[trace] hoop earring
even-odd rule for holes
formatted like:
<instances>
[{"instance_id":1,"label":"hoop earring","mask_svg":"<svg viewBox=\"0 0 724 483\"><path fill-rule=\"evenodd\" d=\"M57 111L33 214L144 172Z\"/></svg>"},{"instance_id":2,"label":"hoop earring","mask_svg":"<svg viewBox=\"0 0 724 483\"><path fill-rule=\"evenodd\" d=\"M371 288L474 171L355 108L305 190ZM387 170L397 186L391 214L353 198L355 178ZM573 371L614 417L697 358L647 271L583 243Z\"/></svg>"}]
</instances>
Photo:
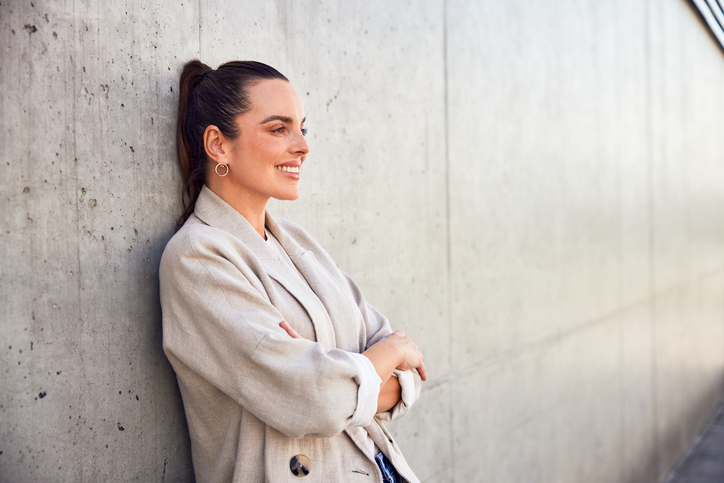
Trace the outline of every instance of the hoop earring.
<instances>
[{"instance_id":1,"label":"hoop earring","mask_svg":"<svg viewBox=\"0 0 724 483\"><path fill-rule=\"evenodd\" d=\"M229 172L229 167L227 164L223 163L217 163L215 169L216 174L220 177L222 177L226 176ZM221 174L219 171L219 167L221 166L226 169L225 170L224 174Z\"/></svg>"}]
</instances>

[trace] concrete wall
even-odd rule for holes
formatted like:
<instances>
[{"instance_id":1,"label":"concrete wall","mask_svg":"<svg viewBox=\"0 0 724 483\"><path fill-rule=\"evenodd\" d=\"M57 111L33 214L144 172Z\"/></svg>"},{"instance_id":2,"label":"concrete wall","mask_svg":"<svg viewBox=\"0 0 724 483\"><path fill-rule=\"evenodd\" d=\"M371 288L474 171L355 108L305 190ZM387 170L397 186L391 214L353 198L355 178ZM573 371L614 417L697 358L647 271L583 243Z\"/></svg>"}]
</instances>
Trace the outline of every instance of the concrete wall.
<instances>
[{"instance_id":1,"label":"concrete wall","mask_svg":"<svg viewBox=\"0 0 724 483\"><path fill-rule=\"evenodd\" d=\"M174 153L175 86L184 61L197 57L212 65L235 58L258 59L276 66L290 78L305 99L311 148L299 202L271 204L276 216L291 218L309 229L363 288L368 298L423 347L431 376L419 405L392 429L421 479L427 482L655 482L677 460L724 393L724 135L724 57L685 0L546 1L442 0L421 2L355 1L193 2L2 0L0 7L0 132L2 183L0 294L0 481L192 481L183 411L172 372L161 351L157 272L159 259L179 211L179 176Z\"/></svg>"}]
</instances>

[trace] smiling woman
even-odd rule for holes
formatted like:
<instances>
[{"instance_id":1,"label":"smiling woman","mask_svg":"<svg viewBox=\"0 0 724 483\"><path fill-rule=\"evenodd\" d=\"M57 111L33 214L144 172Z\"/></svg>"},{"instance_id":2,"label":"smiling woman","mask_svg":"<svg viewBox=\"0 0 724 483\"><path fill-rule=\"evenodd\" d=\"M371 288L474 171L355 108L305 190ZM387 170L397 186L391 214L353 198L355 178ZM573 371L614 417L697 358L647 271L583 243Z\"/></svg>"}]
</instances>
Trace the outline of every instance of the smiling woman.
<instances>
[{"instance_id":1,"label":"smiling woman","mask_svg":"<svg viewBox=\"0 0 724 483\"><path fill-rule=\"evenodd\" d=\"M216 166L224 165L230 176L211 176L212 164L207 167L207 186L249 220L253 218L252 225L260 235L264 236L264 208L269 198L292 200L299 198L298 182L300 178L300 169L309 151L305 137L303 106L299 95L288 81L277 79L270 79L249 85L247 90L250 107L245 113L237 117L236 122L241 135L231 139L223 134L219 128L213 125L207 126L204 133L204 143L207 155Z\"/></svg>"},{"instance_id":2,"label":"smiling woman","mask_svg":"<svg viewBox=\"0 0 724 483\"><path fill-rule=\"evenodd\" d=\"M196 60L186 65L181 76L177 133L178 155L184 178L184 213L179 220L179 229L165 249L160 268L164 349L177 374L189 428L196 479L200 482L280 482L302 477L315 482L418 482L383 422L403 416L418 397L426 373L422 355L413 342L400 331L393 332L387 319L366 302L358 286L339 268L320 245L298 225L274 218L265 210L269 199L293 200L299 197L298 183L310 149L305 138L305 112L299 95L286 78L272 67L256 62L229 62L214 70Z\"/></svg>"}]
</instances>

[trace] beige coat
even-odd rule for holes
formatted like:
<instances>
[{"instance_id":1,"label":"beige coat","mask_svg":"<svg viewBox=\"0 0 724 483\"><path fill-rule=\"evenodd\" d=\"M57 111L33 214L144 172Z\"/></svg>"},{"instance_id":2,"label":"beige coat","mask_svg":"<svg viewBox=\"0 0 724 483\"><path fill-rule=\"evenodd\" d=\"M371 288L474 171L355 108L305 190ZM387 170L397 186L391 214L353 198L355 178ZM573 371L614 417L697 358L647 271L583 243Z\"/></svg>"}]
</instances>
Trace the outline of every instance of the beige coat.
<instances>
[{"instance_id":1,"label":"beige coat","mask_svg":"<svg viewBox=\"0 0 724 483\"><path fill-rule=\"evenodd\" d=\"M241 215L204 186L190 218L165 247L160 270L164 349L176 372L190 432L194 468L198 482L381 482L381 476L371 456L364 453L364 430L347 427L357 405L358 375L350 353L359 353L392 332L388 321L365 301L357 285L338 268L322 247L298 226L266 217L267 228L278 240L308 284L285 264ZM418 481L381 421L377 418L365 429L408 482ZM311 463L310 473L301 480L290 471L290 460L297 455L305 455ZM278 325L284 319L305 339L292 339ZM419 389L419 375L414 378Z\"/></svg>"}]
</instances>

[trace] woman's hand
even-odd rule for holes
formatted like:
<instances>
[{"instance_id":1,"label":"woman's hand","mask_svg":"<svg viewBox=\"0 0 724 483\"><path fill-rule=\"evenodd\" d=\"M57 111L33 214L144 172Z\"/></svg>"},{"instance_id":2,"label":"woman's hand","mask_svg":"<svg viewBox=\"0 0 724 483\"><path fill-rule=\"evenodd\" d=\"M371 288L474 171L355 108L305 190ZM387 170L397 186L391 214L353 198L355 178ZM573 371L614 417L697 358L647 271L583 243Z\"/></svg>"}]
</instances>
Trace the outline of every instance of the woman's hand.
<instances>
[{"instance_id":1,"label":"woman's hand","mask_svg":"<svg viewBox=\"0 0 724 483\"><path fill-rule=\"evenodd\" d=\"M405 336L403 331L398 330L392 333L385 339L368 348L363 354L371 361L381 379L385 383L395 369L403 370L416 369L424 382L427 378L423 355L409 337Z\"/></svg>"},{"instance_id":2,"label":"woman's hand","mask_svg":"<svg viewBox=\"0 0 724 483\"><path fill-rule=\"evenodd\" d=\"M426 382L426 369L424 363L424 357L416 345L412 341L403 331L397 330L388 336L383 342L390 342L394 344L399 348L403 350L403 356L399 363L395 368L402 371L416 368L422 380Z\"/></svg>"},{"instance_id":3,"label":"woman's hand","mask_svg":"<svg viewBox=\"0 0 724 483\"><path fill-rule=\"evenodd\" d=\"M423 355L409 337L405 336L404 332L399 330L392 333L385 339L368 348L363 354L371 361L382 382L377 411L378 413L387 411L396 405L401 397L401 390L398 380L391 376L395 369L403 370L416 369L424 382L427 378Z\"/></svg>"},{"instance_id":4,"label":"woman's hand","mask_svg":"<svg viewBox=\"0 0 724 483\"><path fill-rule=\"evenodd\" d=\"M284 330L293 338L297 339L300 338L304 338L296 332L286 321L282 321L279 325Z\"/></svg>"}]
</instances>

